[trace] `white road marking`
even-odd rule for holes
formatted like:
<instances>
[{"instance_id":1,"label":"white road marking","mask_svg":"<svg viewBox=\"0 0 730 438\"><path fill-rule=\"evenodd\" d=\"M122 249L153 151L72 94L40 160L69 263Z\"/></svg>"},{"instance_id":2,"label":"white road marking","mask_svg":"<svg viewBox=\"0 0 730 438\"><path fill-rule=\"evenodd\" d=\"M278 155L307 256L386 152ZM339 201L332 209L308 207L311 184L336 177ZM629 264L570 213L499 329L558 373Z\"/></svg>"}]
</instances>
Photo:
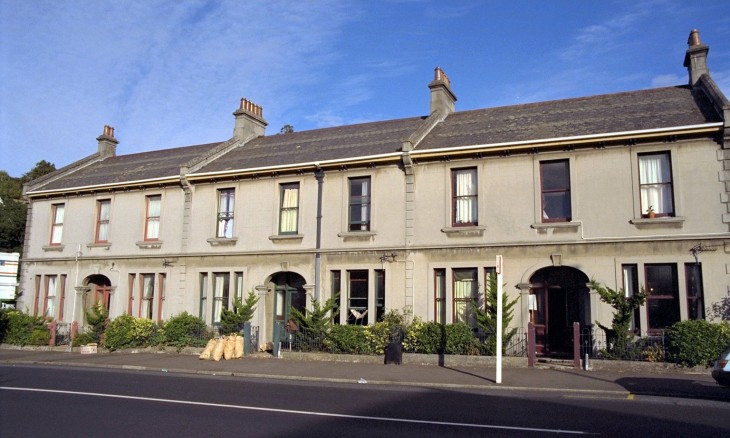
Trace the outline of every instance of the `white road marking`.
<instances>
[{"instance_id":1,"label":"white road marking","mask_svg":"<svg viewBox=\"0 0 730 438\"><path fill-rule=\"evenodd\" d=\"M110 398L147 401L155 402L234 409L281 413L315 416L393 422L464 427L546 433L583 434L592 434L582 431L505 426L467 423L422 420L368 416L297 410L248 406L167 399L120 395L72 391L0 386L0 390L63 394Z\"/></svg>"}]
</instances>

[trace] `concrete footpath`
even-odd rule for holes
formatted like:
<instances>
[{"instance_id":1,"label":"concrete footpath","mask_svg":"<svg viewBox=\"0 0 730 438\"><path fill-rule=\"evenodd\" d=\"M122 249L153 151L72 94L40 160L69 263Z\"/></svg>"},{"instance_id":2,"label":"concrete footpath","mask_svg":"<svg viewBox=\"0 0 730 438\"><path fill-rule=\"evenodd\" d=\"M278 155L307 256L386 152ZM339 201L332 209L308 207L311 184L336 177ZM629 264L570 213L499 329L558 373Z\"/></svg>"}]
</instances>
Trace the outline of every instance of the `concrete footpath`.
<instances>
[{"instance_id":1,"label":"concrete footpath","mask_svg":"<svg viewBox=\"0 0 730 438\"><path fill-rule=\"evenodd\" d=\"M153 350L130 350L81 355L78 350L58 349L18 348L2 344L0 348L0 365L27 364L59 367L106 368L168 373L227 376L256 379L277 379L316 382L330 382L363 385L398 385L444 389L467 389L494 392L510 391L515 392L540 391L588 396L632 399L636 396L658 396L730 401L730 389L717 385L707 369L690 373L680 369L674 370L621 366L592 371L578 370L563 366L542 364L534 368L515 366L503 367L501 384L495 383L496 371L495 365L427 365L407 363L400 365L384 364L382 357L370 357L337 355L336 361L330 357L283 352L282 358L275 358L266 353L258 353L244 358L218 361L200 360L195 352L161 352ZM312 360L317 357L331 360Z\"/></svg>"}]
</instances>

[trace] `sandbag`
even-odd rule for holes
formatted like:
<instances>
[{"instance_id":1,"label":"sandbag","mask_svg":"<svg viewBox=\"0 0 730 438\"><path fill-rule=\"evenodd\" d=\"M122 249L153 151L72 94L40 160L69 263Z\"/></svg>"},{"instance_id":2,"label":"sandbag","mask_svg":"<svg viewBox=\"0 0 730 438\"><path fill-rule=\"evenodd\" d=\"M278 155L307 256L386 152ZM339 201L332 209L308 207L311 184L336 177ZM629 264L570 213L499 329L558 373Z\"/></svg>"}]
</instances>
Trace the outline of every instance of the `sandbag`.
<instances>
[{"instance_id":1,"label":"sandbag","mask_svg":"<svg viewBox=\"0 0 730 438\"><path fill-rule=\"evenodd\" d=\"M225 346L225 338L217 338L215 346L212 355L212 359L215 361L220 361L223 355Z\"/></svg>"},{"instance_id":2,"label":"sandbag","mask_svg":"<svg viewBox=\"0 0 730 438\"><path fill-rule=\"evenodd\" d=\"M199 357L199 359L204 360L210 360L211 358L212 353L216 344L216 340L214 339L210 339L207 344L205 348Z\"/></svg>"},{"instance_id":3,"label":"sandbag","mask_svg":"<svg viewBox=\"0 0 730 438\"><path fill-rule=\"evenodd\" d=\"M236 335L235 338L234 353L234 357L235 359L239 359L243 357L244 351L244 337L240 335Z\"/></svg>"},{"instance_id":4,"label":"sandbag","mask_svg":"<svg viewBox=\"0 0 730 438\"><path fill-rule=\"evenodd\" d=\"M230 335L225 337L225 343L223 355L225 360L228 360L233 359L235 347L235 335Z\"/></svg>"}]
</instances>

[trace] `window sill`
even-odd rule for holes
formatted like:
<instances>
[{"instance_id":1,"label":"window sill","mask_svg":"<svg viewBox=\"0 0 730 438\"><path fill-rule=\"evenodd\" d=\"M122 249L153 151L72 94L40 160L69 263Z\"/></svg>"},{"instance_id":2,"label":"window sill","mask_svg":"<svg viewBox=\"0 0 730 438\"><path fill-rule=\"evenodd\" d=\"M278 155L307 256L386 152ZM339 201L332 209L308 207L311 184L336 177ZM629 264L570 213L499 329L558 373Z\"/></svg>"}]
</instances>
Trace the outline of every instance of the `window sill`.
<instances>
[{"instance_id":1,"label":"window sill","mask_svg":"<svg viewBox=\"0 0 730 438\"><path fill-rule=\"evenodd\" d=\"M141 249L157 249L161 248L163 242L161 241L139 241L135 244Z\"/></svg>"},{"instance_id":2,"label":"window sill","mask_svg":"<svg viewBox=\"0 0 730 438\"><path fill-rule=\"evenodd\" d=\"M292 234L288 235L270 235L268 239L276 243L279 242L285 243L288 242L295 242L300 243L304 236L300 234Z\"/></svg>"},{"instance_id":3,"label":"window sill","mask_svg":"<svg viewBox=\"0 0 730 438\"><path fill-rule=\"evenodd\" d=\"M100 248L102 249L109 250L111 246L111 242L105 242L103 243L90 243L86 245L88 249Z\"/></svg>"},{"instance_id":4,"label":"window sill","mask_svg":"<svg viewBox=\"0 0 730 438\"><path fill-rule=\"evenodd\" d=\"M646 218L635 218L628 221L637 227L666 226L668 225L673 226L682 226L685 221L685 217L668 217Z\"/></svg>"},{"instance_id":5,"label":"window sill","mask_svg":"<svg viewBox=\"0 0 730 438\"><path fill-rule=\"evenodd\" d=\"M537 230L560 229L577 229L582 223L575 221L570 222L556 222L534 223L530 227Z\"/></svg>"},{"instance_id":6,"label":"window sill","mask_svg":"<svg viewBox=\"0 0 730 438\"><path fill-rule=\"evenodd\" d=\"M482 226L466 226L462 227L445 227L441 229L441 232L446 234L448 238L449 237L479 237L483 236L486 227Z\"/></svg>"},{"instance_id":7,"label":"window sill","mask_svg":"<svg viewBox=\"0 0 730 438\"><path fill-rule=\"evenodd\" d=\"M211 246L215 247L216 246L233 246L237 244L238 239L237 237L229 238L222 238L219 237L215 238L211 238L207 239L207 241L210 245Z\"/></svg>"},{"instance_id":8,"label":"window sill","mask_svg":"<svg viewBox=\"0 0 730 438\"><path fill-rule=\"evenodd\" d=\"M43 251L48 252L62 252L66 246L62 245L47 245L42 247Z\"/></svg>"},{"instance_id":9,"label":"window sill","mask_svg":"<svg viewBox=\"0 0 730 438\"><path fill-rule=\"evenodd\" d=\"M345 232L338 233L338 237L342 238L344 241L353 240L360 241L369 240L373 240L377 233L373 231L351 231Z\"/></svg>"}]
</instances>

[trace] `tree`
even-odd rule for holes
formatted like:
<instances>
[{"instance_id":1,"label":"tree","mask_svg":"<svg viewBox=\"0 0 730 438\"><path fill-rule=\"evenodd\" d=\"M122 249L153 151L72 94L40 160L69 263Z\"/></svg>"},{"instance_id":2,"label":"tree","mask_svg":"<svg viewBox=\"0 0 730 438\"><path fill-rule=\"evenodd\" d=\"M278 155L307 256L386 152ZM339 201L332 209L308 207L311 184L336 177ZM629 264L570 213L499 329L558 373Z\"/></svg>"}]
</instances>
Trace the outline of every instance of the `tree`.
<instances>
[{"instance_id":1,"label":"tree","mask_svg":"<svg viewBox=\"0 0 730 438\"><path fill-rule=\"evenodd\" d=\"M56 169L55 165L49 162L43 160L36 163L35 167L21 177L21 182L26 183L45 175L55 171Z\"/></svg>"},{"instance_id":2,"label":"tree","mask_svg":"<svg viewBox=\"0 0 730 438\"><path fill-rule=\"evenodd\" d=\"M597 325L606 332L609 346L608 353L612 356L619 359L630 356L629 348L632 337L630 330L631 323L635 310L642 306L646 300L646 294L644 288L628 298L622 288L617 291L604 286L592 279L590 283L590 288L598 293L601 300L611 306L615 309L610 329L596 321Z\"/></svg>"},{"instance_id":3,"label":"tree","mask_svg":"<svg viewBox=\"0 0 730 438\"><path fill-rule=\"evenodd\" d=\"M280 130L280 134L285 134L292 133L294 132L294 128L292 125L288 124L285 124Z\"/></svg>"},{"instance_id":4,"label":"tree","mask_svg":"<svg viewBox=\"0 0 730 438\"><path fill-rule=\"evenodd\" d=\"M339 301L339 293L322 303L310 295L311 299L311 309L302 312L292 306L291 311L292 317L299 326L312 332L320 334L324 333L329 325L332 324L332 311L337 305Z\"/></svg>"},{"instance_id":5,"label":"tree","mask_svg":"<svg viewBox=\"0 0 730 438\"><path fill-rule=\"evenodd\" d=\"M244 323L250 321L255 311L259 299L253 291L249 291L248 295L244 303L237 296L234 300L233 308L231 310L225 309L221 309L221 333L227 334L240 332L243 328Z\"/></svg>"},{"instance_id":6,"label":"tree","mask_svg":"<svg viewBox=\"0 0 730 438\"><path fill-rule=\"evenodd\" d=\"M478 325L489 337L486 341L486 353L492 355L496 354L497 314L497 296L498 290L497 275L492 274L488 276L485 291L485 297L484 308L476 304L473 304L473 309ZM512 338L517 333L517 328L508 328L513 317L514 307L518 301L518 297L510 302L506 294L502 294L502 345L503 353Z\"/></svg>"},{"instance_id":7,"label":"tree","mask_svg":"<svg viewBox=\"0 0 730 438\"><path fill-rule=\"evenodd\" d=\"M55 165L44 160L37 163L35 167L20 178L14 178L4 171L0 171L0 219L0 251L5 252L16 252L21 253L23 247L27 207L22 201L22 188L23 184L51 172L55 171Z\"/></svg>"}]
</instances>

